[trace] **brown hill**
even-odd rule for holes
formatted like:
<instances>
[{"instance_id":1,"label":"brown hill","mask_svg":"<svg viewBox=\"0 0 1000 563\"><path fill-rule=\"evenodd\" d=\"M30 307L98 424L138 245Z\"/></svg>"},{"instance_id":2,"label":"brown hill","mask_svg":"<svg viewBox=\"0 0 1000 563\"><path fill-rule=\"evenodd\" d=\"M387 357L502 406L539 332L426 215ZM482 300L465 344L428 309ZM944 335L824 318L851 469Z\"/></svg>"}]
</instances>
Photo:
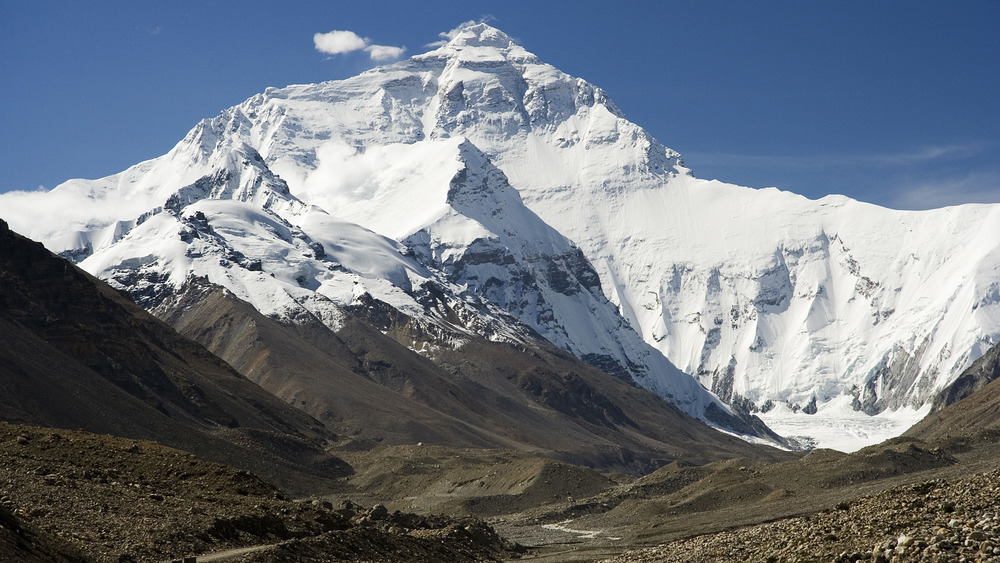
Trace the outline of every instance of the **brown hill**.
<instances>
[{"instance_id":1,"label":"brown hill","mask_svg":"<svg viewBox=\"0 0 1000 563\"><path fill-rule=\"evenodd\" d=\"M422 443L453 447L510 448L600 469L642 473L679 458L696 464L738 456L783 460L795 456L779 450L750 444L717 431L683 413L651 393L606 374L548 345L515 346L461 334L462 346L439 345L409 318L383 303L372 301L352 310L336 334L316 319L297 319L296 324L284 324L266 317L221 288L196 279L154 311L181 333L197 341L269 391L327 423L339 433L355 437L361 443L413 444ZM422 338L434 351L433 361L403 345L419 346Z\"/></svg>"},{"instance_id":2,"label":"brown hill","mask_svg":"<svg viewBox=\"0 0 1000 563\"><path fill-rule=\"evenodd\" d=\"M323 444L334 435L318 421L276 399L199 345L191 342L114 290L31 241L12 232L0 220L0 340L0 419L12 422L85 430L159 442L270 476L288 486L305 487L345 472L345 465L323 453Z\"/></svg>"}]
</instances>

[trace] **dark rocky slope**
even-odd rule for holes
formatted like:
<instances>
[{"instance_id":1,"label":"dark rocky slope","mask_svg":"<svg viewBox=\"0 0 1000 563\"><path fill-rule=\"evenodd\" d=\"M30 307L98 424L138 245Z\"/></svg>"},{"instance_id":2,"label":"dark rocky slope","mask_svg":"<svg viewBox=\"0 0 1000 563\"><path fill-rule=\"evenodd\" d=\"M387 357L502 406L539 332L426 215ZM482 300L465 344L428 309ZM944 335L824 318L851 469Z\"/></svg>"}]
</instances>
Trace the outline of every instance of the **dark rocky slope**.
<instances>
[{"instance_id":1,"label":"dark rocky slope","mask_svg":"<svg viewBox=\"0 0 1000 563\"><path fill-rule=\"evenodd\" d=\"M1000 346L995 346L960 376L949 395L965 397L933 412L904 433L904 437L925 441L954 452L958 456L972 460L981 459L1000 459L1000 381L996 381L996 376L1000 371Z\"/></svg>"},{"instance_id":2,"label":"dark rocky slope","mask_svg":"<svg viewBox=\"0 0 1000 563\"><path fill-rule=\"evenodd\" d=\"M84 554L74 547L57 537L40 531L34 526L12 512L4 506L0 506L0 563L82 563L88 560Z\"/></svg>"},{"instance_id":3,"label":"dark rocky slope","mask_svg":"<svg viewBox=\"0 0 1000 563\"><path fill-rule=\"evenodd\" d=\"M995 346L977 360L936 397L934 404L935 411L957 402L971 395L1000 377L1000 346Z\"/></svg>"},{"instance_id":4,"label":"dark rocky slope","mask_svg":"<svg viewBox=\"0 0 1000 563\"><path fill-rule=\"evenodd\" d=\"M10 231L5 223L0 222L0 340L0 419L18 423L79 429L139 439L155 440L215 460L260 472L288 486L308 487L344 473L347 466L324 453L324 444L335 436L323 424L272 396L196 343L186 339L122 295L37 244Z\"/></svg>"}]
</instances>

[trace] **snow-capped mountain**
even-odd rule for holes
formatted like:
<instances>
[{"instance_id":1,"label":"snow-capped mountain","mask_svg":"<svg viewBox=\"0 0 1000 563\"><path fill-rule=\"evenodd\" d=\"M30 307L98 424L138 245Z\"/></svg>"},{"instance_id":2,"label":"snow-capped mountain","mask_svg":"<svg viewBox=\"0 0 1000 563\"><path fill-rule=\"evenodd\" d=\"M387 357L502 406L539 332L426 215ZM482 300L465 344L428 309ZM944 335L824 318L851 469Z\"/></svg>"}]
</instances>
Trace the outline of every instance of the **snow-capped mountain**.
<instances>
[{"instance_id":1,"label":"snow-capped mountain","mask_svg":"<svg viewBox=\"0 0 1000 563\"><path fill-rule=\"evenodd\" d=\"M632 379L702 418L730 412L675 365L737 408L796 414L807 423L802 435L847 411L873 415L920 407L1000 337L1000 206L964 206L924 212L898 212L835 196L815 201L774 189L758 190L694 178L675 154L623 116L602 90L543 63L494 27L479 23L433 51L341 81L270 89L199 124L168 154L102 180L72 180L45 194L0 194L0 211L13 227L153 303L158 291L180 287L189 276L205 276L271 316L293 320L297 314L313 314L335 329L342 307L366 293L426 322L511 340L531 338L525 327L609 373ZM440 292L467 314L456 320L427 308L426 292Z\"/></svg>"},{"instance_id":2,"label":"snow-capped mountain","mask_svg":"<svg viewBox=\"0 0 1000 563\"><path fill-rule=\"evenodd\" d=\"M526 344L540 336L609 373L655 391L694 416L742 433L768 432L758 423L733 417L729 407L675 367L632 330L604 294L596 272L578 247L527 209L504 175L476 145L459 136L437 135L414 144L389 145L365 151L366 161L341 165L337 158L354 158L358 150L327 131L315 133L328 141L318 146L298 142L316 126L339 127L335 105L327 102L293 111L279 92L272 90L197 126L168 154L102 180L71 180L45 195L42 208L10 196L8 204L15 226L109 282L132 293L143 306L154 309L196 277L221 285L265 314L290 323L305 317L318 319L336 332L348 307L368 295L421 322L434 337L408 343L412 349L433 357L434 346L462 346L462 333ZM287 182L272 171L293 162L317 172L294 196ZM29 209L57 209L46 217L33 217ZM323 177L330 165L336 168L329 180Z\"/></svg>"}]
</instances>

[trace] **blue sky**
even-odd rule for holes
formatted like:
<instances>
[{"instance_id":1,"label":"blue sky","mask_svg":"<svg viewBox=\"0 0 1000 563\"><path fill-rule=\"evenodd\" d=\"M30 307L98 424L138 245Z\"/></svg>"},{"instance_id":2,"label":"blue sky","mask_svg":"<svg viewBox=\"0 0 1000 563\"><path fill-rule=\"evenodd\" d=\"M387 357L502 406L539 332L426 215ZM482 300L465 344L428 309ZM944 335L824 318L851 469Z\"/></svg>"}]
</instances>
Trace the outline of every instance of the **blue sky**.
<instances>
[{"instance_id":1,"label":"blue sky","mask_svg":"<svg viewBox=\"0 0 1000 563\"><path fill-rule=\"evenodd\" d=\"M77 2L0 0L0 190L50 188L72 177L102 177L168 151L195 123L270 87L348 77L376 65L365 50L330 56L316 51L312 36L334 30L350 30L378 45L407 48L404 57L422 52L442 33L464 21L486 19L548 63L602 87L631 120L680 153L696 176L756 187L775 186L816 198L833 192L890 207L916 209L968 202L1000 202L1000 1L728 1L642 2L574 1L292 2L282 3L242 0Z\"/></svg>"}]
</instances>

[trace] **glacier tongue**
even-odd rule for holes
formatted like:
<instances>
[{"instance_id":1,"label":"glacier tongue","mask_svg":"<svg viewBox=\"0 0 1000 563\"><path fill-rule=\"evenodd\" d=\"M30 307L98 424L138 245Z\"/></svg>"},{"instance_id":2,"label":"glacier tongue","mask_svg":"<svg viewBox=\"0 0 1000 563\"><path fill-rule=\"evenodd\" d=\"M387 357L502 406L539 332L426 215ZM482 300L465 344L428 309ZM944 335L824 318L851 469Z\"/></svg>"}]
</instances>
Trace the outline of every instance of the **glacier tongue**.
<instances>
[{"instance_id":1,"label":"glacier tongue","mask_svg":"<svg viewBox=\"0 0 1000 563\"><path fill-rule=\"evenodd\" d=\"M547 65L494 27L477 23L439 49L341 81L270 89L199 124L170 153L101 180L71 180L47 194L0 194L0 211L12 226L104 277L157 290L190 275L208 276L269 314L314 314L336 325L336 307L367 293L411 315L428 315L417 296L428 282L481 309L495 329L508 314L572 353L669 397L694 414L731 413L675 365L741 411L751 410L815 440L833 421L878 416L874 424L890 434L899 428L882 422L922 413L922 406L1000 338L1000 205L971 205L920 212L894 211L833 195L816 201L772 188L759 190L695 178L677 155L627 119L602 90ZM860 429L855 444L875 435Z\"/></svg>"}]
</instances>

